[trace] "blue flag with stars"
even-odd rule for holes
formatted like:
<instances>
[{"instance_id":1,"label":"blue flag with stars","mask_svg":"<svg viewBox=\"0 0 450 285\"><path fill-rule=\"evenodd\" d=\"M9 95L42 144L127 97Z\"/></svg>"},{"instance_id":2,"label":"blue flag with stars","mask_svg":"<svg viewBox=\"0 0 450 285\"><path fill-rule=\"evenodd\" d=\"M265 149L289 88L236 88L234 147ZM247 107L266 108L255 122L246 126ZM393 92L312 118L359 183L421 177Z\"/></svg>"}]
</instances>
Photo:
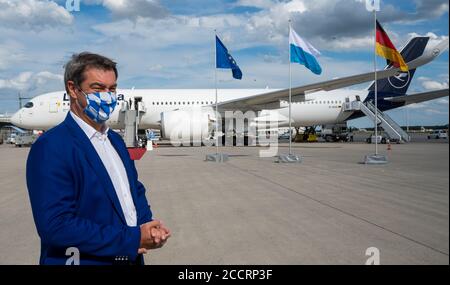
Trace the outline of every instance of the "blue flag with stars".
<instances>
[{"instance_id":1,"label":"blue flag with stars","mask_svg":"<svg viewBox=\"0 0 450 285\"><path fill-rule=\"evenodd\" d=\"M216 68L232 69L233 78L238 79L242 79L242 73L236 62L230 54L227 49L218 37L216 35Z\"/></svg>"}]
</instances>

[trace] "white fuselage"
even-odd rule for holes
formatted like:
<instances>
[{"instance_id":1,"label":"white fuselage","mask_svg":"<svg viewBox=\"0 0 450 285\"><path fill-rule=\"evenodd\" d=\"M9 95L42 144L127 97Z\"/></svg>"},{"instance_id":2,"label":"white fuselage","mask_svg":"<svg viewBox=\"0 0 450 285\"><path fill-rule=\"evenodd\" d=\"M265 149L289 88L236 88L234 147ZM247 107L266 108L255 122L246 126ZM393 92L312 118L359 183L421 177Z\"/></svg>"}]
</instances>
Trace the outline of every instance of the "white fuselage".
<instances>
[{"instance_id":1,"label":"white fuselage","mask_svg":"<svg viewBox=\"0 0 450 285\"><path fill-rule=\"evenodd\" d=\"M139 123L139 129L160 128L161 113L176 110L187 110L197 107L214 107L215 101L215 89L143 89L137 90L125 89L118 91L118 105L109 119L108 124L113 129L120 128L119 122L119 115L122 105L129 101L140 97L146 109ZM352 113L347 111L344 115L341 106L346 100L355 101L358 95L360 100L364 101L368 94L368 90L350 90L340 89L340 90L316 92L306 95L306 102L292 102L292 126L296 127L340 123L344 122ZM18 127L36 130L47 130L62 122L70 109L69 99L64 91L42 94L34 98L12 116L11 122ZM219 89L218 94L218 103L275 91L268 89ZM288 126L288 101L281 101L279 107L270 111L276 113L285 120L280 123L280 127Z\"/></svg>"}]
</instances>

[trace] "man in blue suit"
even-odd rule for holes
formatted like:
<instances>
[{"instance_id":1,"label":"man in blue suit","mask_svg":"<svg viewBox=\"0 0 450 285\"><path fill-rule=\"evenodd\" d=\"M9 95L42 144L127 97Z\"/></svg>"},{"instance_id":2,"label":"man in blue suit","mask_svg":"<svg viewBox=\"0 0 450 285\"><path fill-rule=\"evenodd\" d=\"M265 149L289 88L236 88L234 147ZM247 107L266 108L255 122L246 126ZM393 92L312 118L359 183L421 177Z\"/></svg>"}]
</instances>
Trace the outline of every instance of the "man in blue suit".
<instances>
[{"instance_id":1,"label":"man in blue suit","mask_svg":"<svg viewBox=\"0 0 450 285\"><path fill-rule=\"evenodd\" d=\"M170 231L160 222L152 219L152 214L145 195L145 188L139 181L134 163L130 158L122 138L105 124L117 104L116 91L118 74L115 62L100 55L89 53L74 55L66 65L64 78L66 91L70 96L70 111L63 122L40 137L31 148L27 163L27 183L35 224L41 240L41 249L40 264L88 264L98 265L121 264L143 264L143 253L150 249L161 248L170 235Z\"/></svg>"}]
</instances>

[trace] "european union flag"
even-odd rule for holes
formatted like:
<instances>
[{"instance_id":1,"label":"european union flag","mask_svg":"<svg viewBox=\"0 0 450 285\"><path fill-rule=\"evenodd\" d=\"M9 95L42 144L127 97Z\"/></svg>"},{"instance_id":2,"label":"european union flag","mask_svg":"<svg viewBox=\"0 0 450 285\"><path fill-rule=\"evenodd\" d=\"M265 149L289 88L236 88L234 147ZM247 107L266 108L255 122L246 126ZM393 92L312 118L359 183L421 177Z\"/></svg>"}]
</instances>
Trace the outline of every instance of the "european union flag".
<instances>
[{"instance_id":1,"label":"european union flag","mask_svg":"<svg viewBox=\"0 0 450 285\"><path fill-rule=\"evenodd\" d=\"M238 79L242 79L242 73L236 62L230 54L227 49L218 37L216 35L216 68L232 69L233 78Z\"/></svg>"}]
</instances>

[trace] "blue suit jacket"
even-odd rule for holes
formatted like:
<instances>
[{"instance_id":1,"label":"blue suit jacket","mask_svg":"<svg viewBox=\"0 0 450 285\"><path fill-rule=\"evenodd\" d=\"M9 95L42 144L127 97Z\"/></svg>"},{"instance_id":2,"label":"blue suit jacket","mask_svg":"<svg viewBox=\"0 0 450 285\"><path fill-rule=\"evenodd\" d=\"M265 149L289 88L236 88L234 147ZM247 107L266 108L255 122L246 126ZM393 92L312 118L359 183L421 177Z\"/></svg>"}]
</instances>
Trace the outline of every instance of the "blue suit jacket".
<instances>
[{"instance_id":1,"label":"blue suit jacket","mask_svg":"<svg viewBox=\"0 0 450 285\"><path fill-rule=\"evenodd\" d=\"M41 239L41 249L40 264L65 264L70 256L66 256L66 250L70 247L77 247L80 253L80 264L111 264L116 256L126 256L131 260L143 264L143 257L137 254L140 243L140 225L152 220L152 214L145 195L145 188L138 180L138 176L134 163L130 158L122 138L111 129L108 133L108 138L120 156L126 170L133 200L136 208L138 227L128 227L126 221L110 177L95 149L86 135L68 113L64 122L45 133L33 144L28 157L27 166L27 183L34 219L38 233Z\"/></svg>"}]
</instances>

